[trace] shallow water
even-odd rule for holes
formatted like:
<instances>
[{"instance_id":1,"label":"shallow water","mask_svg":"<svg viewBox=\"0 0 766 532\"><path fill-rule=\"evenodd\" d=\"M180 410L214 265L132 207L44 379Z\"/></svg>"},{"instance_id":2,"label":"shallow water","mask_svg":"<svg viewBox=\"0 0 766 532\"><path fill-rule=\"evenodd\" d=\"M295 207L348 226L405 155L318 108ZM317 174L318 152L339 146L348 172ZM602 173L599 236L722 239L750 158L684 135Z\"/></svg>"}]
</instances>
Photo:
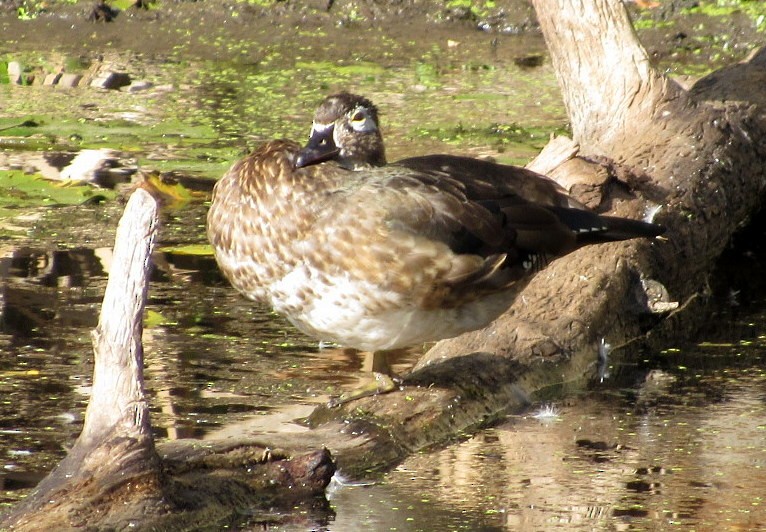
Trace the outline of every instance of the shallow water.
<instances>
[{"instance_id":1,"label":"shallow water","mask_svg":"<svg viewBox=\"0 0 766 532\"><path fill-rule=\"evenodd\" d=\"M387 530L611 530L755 528L765 523L766 405L764 301L754 290L745 291L706 336L633 361L615 359L605 382L580 383L578 393L560 394L508 416L507 422L440 449L414 455L374 485L342 484L329 492L330 511L301 524L270 524L272 529ZM124 164L214 178L251 145L272 136L306 137L313 105L330 91L348 87L371 96L382 107L390 159L436 151L488 156L523 163L567 123L550 64L531 69L516 66L512 58L544 50L541 38L462 33L434 31L432 43L413 42L411 37L376 35L375 46L387 45L389 53L374 54L361 47L369 33L330 45L326 53L342 56L353 50L352 60L321 62L314 47L300 48L301 58L286 57L287 46L274 36L265 46L239 44L225 59L212 57L198 47L156 55L116 55L110 59L155 84L149 91L137 94L0 85L3 125L33 117L39 122L16 148L3 143L3 153L19 158L41 149L120 148ZM150 289L145 335L146 385L152 408L152 423L158 439L204 438L250 416L301 416L328 397L356 387L364 374L361 354L336 348L321 348L277 316L240 298L220 278L210 257L184 254L181 245L203 243L205 204L193 201L166 209ZM89 332L95 325L108 271L114 229L123 205L114 199L104 203L52 208L28 208L0 221L0 432L0 504L19 500L64 454L79 433L93 369ZM753 287L762 251L733 256L741 277L731 276L732 290ZM65 61L71 54L65 48L46 62ZM262 526L243 518L243 528Z\"/></svg>"},{"instance_id":2,"label":"shallow water","mask_svg":"<svg viewBox=\"0 0 766 532\"><path fill-rule=\"evenodd\" d=\"M277 530L304 530L313 525L339 530L496 530L711 528L721 524L749 531L766 522L763 487L766 483L766 304L749 301L746 312L735 306L722 316L717 329L689 345L646 354L644 360L614 362L604 382L591 381L586 390L530 406L528 411L510 414L506 422L447 447L411 457L375 485L336 485L329 494L332 511L317 523L275 526ZM322 349L265 309L254 308L221 282L210 258L188 258L161 251L156 254L145 335L147 388L152 408L152 421L157 438L204 438L249 416L286 413L297 418L342 389L353 389L363 376L361 355L338 349ZM78 433L92 372L89 330L94 327L108 268L109 248L67 249L15 248L1 258L2 308L0 391L4 503L15 501L61 458ZM79 221L107 221L98 208L76 209ZM195 227L205 208L195 207L182 211L186 226Z\"/></svg>"},{"instance_id":3,"label":"shallow water","mask_svg":"<svg viewBox=\"0 0 766 532\"><path fill-rule=\"evenodd\" d=\"M754 530L766 524L763 487L766 480L766 405L764 401L766 378L760 357L753 366L712 370L688 367L682 372L655 370L648 377L651 382L642 389L607 389L570 398L554 406L537 407L534 413L510 417L508 422L434 454L422 454L411 458L386 477L389 485L379 488L354 488L343 490L332 501L339 506L338 530L351 530L361 517L353 511L344 516L343 508L364 508L363 520L373 530L386 530L391 515L396 516L398 530L652 530L672 528L706 530L721 526L731 529ZM699 352L700 359L715 353ZM701 391L711 386L715 394Z\"/></svg>"}]
</instances>

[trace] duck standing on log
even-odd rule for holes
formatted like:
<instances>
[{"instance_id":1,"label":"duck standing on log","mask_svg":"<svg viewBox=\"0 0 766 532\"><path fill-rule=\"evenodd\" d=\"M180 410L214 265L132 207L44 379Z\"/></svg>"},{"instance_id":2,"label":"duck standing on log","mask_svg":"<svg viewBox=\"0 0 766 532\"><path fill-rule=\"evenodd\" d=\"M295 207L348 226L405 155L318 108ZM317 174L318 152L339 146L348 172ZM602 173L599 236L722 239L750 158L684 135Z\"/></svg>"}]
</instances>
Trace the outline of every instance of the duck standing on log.
<instances>
[{"instance_id":1,"label":"duck standing on log","mask_svg":"<svg viewBox=\"0 0 766 532\"><path fill-rule=\"evenodd\" d=\"M551 179L526 169L459 156L427 155L387 164L376 108L369 99L347 92L327 97L316 111L309 143L304 147L286 139L268 142L234 164L215 187L206 229L220 268L235 289L251 300L267 302L307 335L366 351L383 352L451 337L485 327L507 309L530 279L551 261L586 245L660 235L664 228L651 223L596 214L575 200ZM390 379L381 379L380 392L395 388Z\"/></svg>"}]
</instances>

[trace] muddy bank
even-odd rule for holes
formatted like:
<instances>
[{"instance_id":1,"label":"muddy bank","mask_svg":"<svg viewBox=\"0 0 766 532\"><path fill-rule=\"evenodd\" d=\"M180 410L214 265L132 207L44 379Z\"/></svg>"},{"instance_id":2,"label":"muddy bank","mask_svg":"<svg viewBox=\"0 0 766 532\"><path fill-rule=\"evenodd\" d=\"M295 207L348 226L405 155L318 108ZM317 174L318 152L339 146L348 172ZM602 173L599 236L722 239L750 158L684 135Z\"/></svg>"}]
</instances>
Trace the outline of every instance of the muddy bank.
<instances>
[{"instance_id":1,"label":"muddy bank","mask_svg":"<svg viewBox=\"0 0 766 532\"><path fill-rule=\"evenodd\" d=\"M338 47L336 42L341 35L345 38L359 30L384 31L395 39L423 42L423 28L428 27L429 42L458 37L481 31L504 34L539 33L531 6L516 2L498 2L495 8L478 10L465 7L448 7L442 2L334 2L328 10L326 1L300 2L276 2L266 6L216 0L211 2L163 2L148 9L128 8L118 12L110 23L95 23L89 19L94 7L91 2L52 2L28 20L20 20L15 9L6 9L0 22L4 34L15 37L8 49L49 49L52 41L58 49L79 47L82 52L122 49L144 54L172 55L175 46L182 46L186 54L219 59L242 58L239 49L230 47L230 43L244 40L258 41L265 50L272 44L285 41L295 43L295 55L320 55L328 59L345 59L356 48L374 56L385 55L385 50L365 49L364 38L352 37L347 48Z\"/></svg>"},{"instance_id":2,"label":"muddy bank","mask_svg":"<svg viewBox=\"0 0 766 532\"><path fill-rule=\"evenodd\" d=\"M153 55L195 57L210 59L256 62L266 56L270 46L288 44L297 57L321 57L325 60L347 60L360 53L370 60L383 61L391 54L388 47L370 46L369 36L381 33L413 48L427 49L433 42L458 42L482 34L496 37L506 35L540 37L539 23L530 3L510 0L483 3L475 2L336 0L286 1L245 3L220 0L197 2L176 1L151 3L146 10L126 2L116 2L112 22L93 22L94 3L54 1L43 4L32 4L17 0L0 2L0 30L8 38L0 47L0 53L12 53L25 50L69 50L87 55L119 50ZM707 64L707 72L721 61L743 55L761 41L762 21L750 4L739 10L736 5L722 10L706 10L693 0L678 0L645 7L630 3L628 7L643 42L655 62ZM244 51L236 42L259 42L261 53Z\"/></svg>"}]
</instances>

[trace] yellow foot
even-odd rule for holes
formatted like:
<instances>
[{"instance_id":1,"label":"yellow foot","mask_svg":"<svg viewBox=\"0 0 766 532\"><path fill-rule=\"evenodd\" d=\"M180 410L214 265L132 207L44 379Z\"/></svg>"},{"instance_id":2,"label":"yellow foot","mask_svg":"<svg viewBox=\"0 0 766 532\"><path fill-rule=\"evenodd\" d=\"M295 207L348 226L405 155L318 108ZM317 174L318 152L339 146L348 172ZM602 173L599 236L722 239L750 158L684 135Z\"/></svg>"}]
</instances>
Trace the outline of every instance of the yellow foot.
<instances>
[{"instance_id":1,"label":"yellow foot","mask_svg":"<svg viewBox=\"0 0 766 532\"><path fill-rule=\"evenodd\" d=\"M343 394L336 398L332 398L328 403L328 407L333 408L341 405L356 399L376 395L387 393L396 390L398 387L397 381L390 376L383 373L373 372L374 379L368 384L364 386Z\"/></svg>"}]
</instances>

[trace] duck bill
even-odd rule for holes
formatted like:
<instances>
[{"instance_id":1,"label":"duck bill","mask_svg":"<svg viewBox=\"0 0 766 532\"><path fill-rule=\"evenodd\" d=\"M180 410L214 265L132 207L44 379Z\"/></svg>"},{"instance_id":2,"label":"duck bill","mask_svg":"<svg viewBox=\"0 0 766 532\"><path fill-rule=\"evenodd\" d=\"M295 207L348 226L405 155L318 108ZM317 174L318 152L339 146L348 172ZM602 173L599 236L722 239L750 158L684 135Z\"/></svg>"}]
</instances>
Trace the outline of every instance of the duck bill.
<instances>
[{"instance_id":1,"label":"duck bill","mask_svg":"<svg viewBox=\"0 0 766 532\"><path fill-rule=\"evenodd\" d=\"M295 165L299 168L316 164L332 159L340 152L333 139L333 127L331 126L321 130L314 127L310 138L308 142L298 154Z\"/></svg>"}]
</instances>

